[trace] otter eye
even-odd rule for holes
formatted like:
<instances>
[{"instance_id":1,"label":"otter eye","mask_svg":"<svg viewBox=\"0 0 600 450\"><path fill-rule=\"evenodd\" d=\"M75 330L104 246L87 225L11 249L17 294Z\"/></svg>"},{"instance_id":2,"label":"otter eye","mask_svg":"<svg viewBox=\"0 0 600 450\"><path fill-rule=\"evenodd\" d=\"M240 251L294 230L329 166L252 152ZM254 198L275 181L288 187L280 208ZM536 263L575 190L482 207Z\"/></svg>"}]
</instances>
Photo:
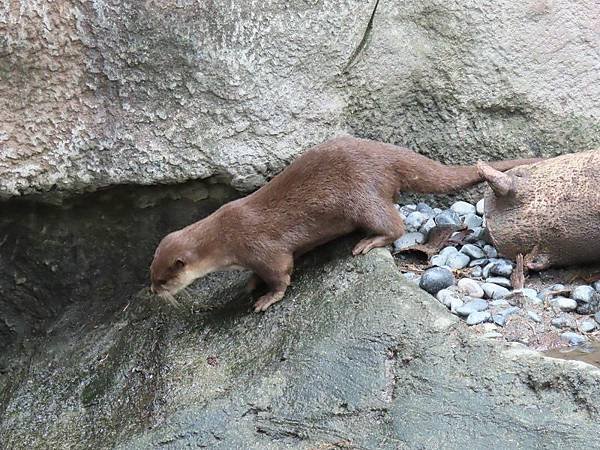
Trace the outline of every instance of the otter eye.
<instances>
[{"instance_id":1,"label":"otter eye","mask_svg":"<svg viewBox=\"0 0 600 450\"><path fill-rule=\"evenodd\" d=\"M175 261L174 266L175 269L180 269L184 267L185 266L185 262L180 258L179 258Z\"/></svg>"}]
</instances>

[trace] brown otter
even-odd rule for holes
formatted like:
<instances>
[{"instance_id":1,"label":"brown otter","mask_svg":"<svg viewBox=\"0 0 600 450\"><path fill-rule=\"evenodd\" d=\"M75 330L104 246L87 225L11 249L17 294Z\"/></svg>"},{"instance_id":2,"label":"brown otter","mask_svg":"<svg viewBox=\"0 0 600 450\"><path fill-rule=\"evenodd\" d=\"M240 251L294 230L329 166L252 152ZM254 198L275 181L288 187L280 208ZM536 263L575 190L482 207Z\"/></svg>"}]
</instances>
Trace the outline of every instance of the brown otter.
<instances>
[{"instance_id":1,"label":"brown otter","mask_svg":"<svg viewBox=\"0 0 600 450\"><path fill-rule=\"evenodd\" d=\"M253 289L261 279L270 289L255 304L255 311L263 311L282 298L289 284L294 258L322 244L360 228L370 234L355 245L353 255L366 254L370 249L390 244L404 233L404 223L394 206L395 195L400 191L423 193L446 193L471 186L483 180L475 166L447 166L407 149L384 143L350 137L339 137L309 149L260 189L245 197L226 204L209 216L165 237L156 250L150 270L153 292L170 299L179 291L196 279L214 271L244 268L255 272L247 288ZM524 159L491 163L491 167L502 170L534 162L539 159Z\"/></svg>"}]
</instances>

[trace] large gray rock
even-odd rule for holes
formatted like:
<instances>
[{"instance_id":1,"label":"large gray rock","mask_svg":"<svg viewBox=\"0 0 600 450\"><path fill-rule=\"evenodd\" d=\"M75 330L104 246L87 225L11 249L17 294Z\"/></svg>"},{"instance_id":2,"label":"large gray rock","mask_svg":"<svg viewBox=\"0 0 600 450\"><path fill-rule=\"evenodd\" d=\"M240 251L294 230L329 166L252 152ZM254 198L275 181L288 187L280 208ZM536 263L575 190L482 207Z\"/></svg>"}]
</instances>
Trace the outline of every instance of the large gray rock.
<instances>
[{"instance_id":1,"label":"large gray rock","mask_svg":"<svg viewBox=\"0 0 600 450\"><path fill-rule=\"evenodd\" d=\"M239 0L220 2L176 1L106 1L82 2L63 0L46 3L28 1L4 2L0 9L1 52L0 105L0 198L45 191L53 199L65 192L92 190L106 185L171 183L217 175L241 190L250 190L262 184L301 151L342 131L400 144L452 164L485 159L596 148L600 142L600 64L597 52L597 4L594 0L518 2L503 0L481 6L473 0L448 5L446 0L377 1L337 0L308 4L304 1L274 0L260 4Z\"/></svg>"},{"instance_id":2,"label":"large gray rock","mask_svg":"<svg viewBox=\"0 0 600 450\"><path fill-rule=\"evenodd\" d=\"M308 255L300 264L285 299L262 315L250 312L250 298L239 294L244 275L213 276L194 285L181 300L185 309L179 312L165 307L142 292L132 297L128 306L90 321L84 313L103 306L83 301L73 304L44 337L30 341L19 351L26 365L2 379L4 413L0 425L0 440L7 448L184 448L189 447L262 449L350 447L376 449L416 448L423 442L446 448L496 448L502 442L517 443L524 448L552 447L583 448L598 430L600 391L600 370L586 364L551 360L517 346L505 347L472 336L436 299L404 281L389 253L379 248L362 257L350 257L350 239Z\"/></svg>"}]
</instances>

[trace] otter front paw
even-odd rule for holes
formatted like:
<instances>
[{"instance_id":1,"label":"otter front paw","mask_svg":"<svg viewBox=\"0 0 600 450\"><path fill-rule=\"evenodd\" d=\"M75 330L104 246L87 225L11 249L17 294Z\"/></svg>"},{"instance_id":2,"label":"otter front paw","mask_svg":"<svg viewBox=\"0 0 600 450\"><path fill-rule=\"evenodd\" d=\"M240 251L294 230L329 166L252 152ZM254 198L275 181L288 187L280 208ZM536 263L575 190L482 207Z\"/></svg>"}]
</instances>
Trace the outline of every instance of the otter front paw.
<instances>
[{"instance_id":1,"label":"otter front paw","mask_svg":"<svg viewBox=\"0 0 600 450\"><path fill-rule=\"evenodd\" d=\"M268 293L262 296L255 302L254 307L254 312L261 312L267 309L273 304L281 300L283 296L283 293L279 293Z\"/></svg>"}]
</instances>

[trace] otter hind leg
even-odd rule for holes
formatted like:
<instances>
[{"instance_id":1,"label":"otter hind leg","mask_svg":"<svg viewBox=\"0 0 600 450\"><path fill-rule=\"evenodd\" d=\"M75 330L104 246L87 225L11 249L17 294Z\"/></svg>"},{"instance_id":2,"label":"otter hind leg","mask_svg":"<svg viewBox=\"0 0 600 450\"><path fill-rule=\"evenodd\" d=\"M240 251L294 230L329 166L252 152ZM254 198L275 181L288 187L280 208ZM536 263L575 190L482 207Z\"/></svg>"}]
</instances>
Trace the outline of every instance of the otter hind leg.
<instances>
[{"instance_id":1,"label":"otter hind leg","mask_svg":"<svg viewBox=\"0 0 600 450\"><path fill-rule=\"evenodd\" d=\"M384 205L379 208L369 208L359 222L358 226L367 231L370 235L357 243L352 252L353 255L366 254L373 248L384 247L392 243L404 234L405 230L404 223L401 217L393 206Z\"/></svg>"}]
</instances>

